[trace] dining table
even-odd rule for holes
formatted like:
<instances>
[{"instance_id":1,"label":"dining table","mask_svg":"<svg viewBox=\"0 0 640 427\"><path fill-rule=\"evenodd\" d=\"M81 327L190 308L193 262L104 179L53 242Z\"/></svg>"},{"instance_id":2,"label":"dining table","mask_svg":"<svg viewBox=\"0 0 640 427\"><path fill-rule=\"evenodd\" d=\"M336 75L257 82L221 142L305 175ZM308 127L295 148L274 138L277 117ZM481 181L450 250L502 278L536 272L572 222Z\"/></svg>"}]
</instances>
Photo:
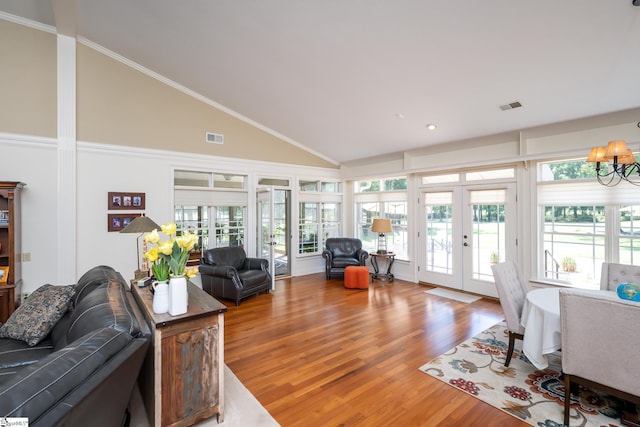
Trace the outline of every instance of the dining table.
<instances>
[{"instance_id":1,"label":"dining table","mask_svg":"<svg viewBox=\"0 0 640 427\"><path fill-rule=\"evenodd\" d=\"M548 355L561 349L561 337L560 304L559 300L560 290L567 288L553 287L535 289L528 292L525 299L521 318L521 324L525 329L522 348L524 354L535 367L541 370L548 367ZM592 290L580 289L581 292L586 292L605 295L616 295L616 292L601 290Z\"/></svg>"}]
</instances>

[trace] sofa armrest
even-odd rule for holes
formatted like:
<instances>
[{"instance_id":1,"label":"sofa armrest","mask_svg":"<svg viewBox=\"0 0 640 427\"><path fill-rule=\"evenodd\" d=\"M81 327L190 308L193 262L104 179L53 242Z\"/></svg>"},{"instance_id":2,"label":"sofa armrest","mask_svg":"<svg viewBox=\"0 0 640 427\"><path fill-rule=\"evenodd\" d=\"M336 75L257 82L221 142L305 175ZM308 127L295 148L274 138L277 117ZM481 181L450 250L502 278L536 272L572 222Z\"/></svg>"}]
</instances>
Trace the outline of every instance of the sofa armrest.
<instances>
[{"instance_id":1,"label":"sofa armrest","mask_svg":"<svg viewBox=\"0 0 640 427\"><path fill-rule=\"evenodd\" d=\"M35 420L71 392L105 364L133 340L130 334L109 328L103 328L83 336L60 350L50 354L37 362L26 366L16 375L12 376L0 385L0 415L10 417L27 417L31 420Z\"/></svg>"},{"instance_id":2,"label":"sofa armrest","mask_svg":"<svg viewBox=\"0 0 640 427\"><path fill-rule=\"evenodd\" d=\"M268 260L261 258L249 258L249 257L245 259L244 268L244 269L249 270L257 270L268 271Z\"/></svg>"},{"instance_id":3,"label":"sofa armrest","mask_svg":"<svg viewBox=\"0 0 640 427\"><path fill-rule=\"evenodd\" d=\"M237 271L233 266L216 266L201 264L199 267L199 273L223 278L232 279L239 277Z\"/></svg>"},{"instance_id":4,"label":"sofa armrest","mask_svg":"<svg viewBox=\"0 0 640 427\"><path fill-rule=\"evenodd\" d=\"M322 257L326 259L327 260L330 265L333 259L333 253L330 251L326 249L322 252Z\"/></svg>"}]
</instances>

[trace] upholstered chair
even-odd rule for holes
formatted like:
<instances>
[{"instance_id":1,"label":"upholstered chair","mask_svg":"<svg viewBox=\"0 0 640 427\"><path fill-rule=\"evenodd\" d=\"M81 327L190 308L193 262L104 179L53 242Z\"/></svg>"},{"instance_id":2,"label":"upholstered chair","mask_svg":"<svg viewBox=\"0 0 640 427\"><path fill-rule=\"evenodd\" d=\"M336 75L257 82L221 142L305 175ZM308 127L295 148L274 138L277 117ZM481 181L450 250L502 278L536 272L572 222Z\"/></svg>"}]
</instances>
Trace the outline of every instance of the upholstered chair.
<instances>
[{"instance_id":1,"label":"upholstered chair","mask_svg":"<svg viewBox=\"0 0 640 427\"><path fill-rule=\"evenodd\" d=\"M505 366L508 367L512 358L516 339L522 340L525 332L523 326L521 326L521 318L524 304L528 288L523 279L522 274L516 264L512 261L505 261L505 262L493 265L492 270L500 302L504 313L507 326L509 333L509 340L507 356L505 362Z\"/></svg>"},{"instance_id":2,"label":"upholstered chair","mask_svg":"<svg viewBox=\"0 0 640 427\"><path fill-rule=\"evenodd\" d=\"M347 266L364 266L365 262L369 255L367 251L362 249L362 243L360 239L354 238L328 238L325 242L325 249L322 254L325 261L325 266L326 278L330 279L335 275L344 275L344 271Z\"/></svg>"},{"instance_id":3,"label":"upholstered chair","mask_svg":"<svg viewBox=\"0 0 640 427\"><path fill-rule=\"evenodd\" d=\"M565 385L564 425L569 425L571 386L577 383L590 388L603 391L635 404L640 404L640 371L637 367L637 357L640 352L640 330L637 326L640 322L640 303L620 299L615 295L594 294L587 291L573 289L560 291L560 309L562 352L562 369Z\"/></svg>"},{"instance_id":4,"label":"upholstered chair","mask_svg":"<svg viewBox=\"0 0 640 427\"><path fill-rule=\"evenodd\" d=\"M272 285L267 259L247 257L243 247L222 247L207 250L203 252L199 269L201 276L203 290L215 297L234 300L237 307L241 299L263 292L269 293Z\"/></svg>"},{"instance_id":5,"label":"upholstered chair","mask_svg":"<svg viewBox=\"0 0 640 427\"><path fill-rule=\"evenodd\" d=\"M612 291L616 291L619 284L624 283L634 283L640 285L640 266L614 263L608 263L604 262L602 265L601 276L600 289Z\"/></svg>"}]
</instances>

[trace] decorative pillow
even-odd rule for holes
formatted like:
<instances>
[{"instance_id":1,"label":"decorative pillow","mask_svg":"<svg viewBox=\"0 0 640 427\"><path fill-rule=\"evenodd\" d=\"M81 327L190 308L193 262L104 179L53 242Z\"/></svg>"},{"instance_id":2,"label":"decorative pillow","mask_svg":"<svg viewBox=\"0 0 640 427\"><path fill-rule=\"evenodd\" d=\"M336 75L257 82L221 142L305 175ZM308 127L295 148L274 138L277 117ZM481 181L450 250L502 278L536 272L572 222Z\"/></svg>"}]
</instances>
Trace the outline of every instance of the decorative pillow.
<instances>
[{"instance_id":1,"label":"decorative pillow","mask_svg":"<svg viewBox=\"0 0 640 427\"><path fill-rule=\"evenodd\" d=\"M76 290L75 285L63 286L57 286L46 284L31 293L27 299L14 311L5 324L0 327L0 338L11 338L24 341L31 346L34 346L47 336L53 327L71 306L72 300Z\"/></svg>"}]
</instances>

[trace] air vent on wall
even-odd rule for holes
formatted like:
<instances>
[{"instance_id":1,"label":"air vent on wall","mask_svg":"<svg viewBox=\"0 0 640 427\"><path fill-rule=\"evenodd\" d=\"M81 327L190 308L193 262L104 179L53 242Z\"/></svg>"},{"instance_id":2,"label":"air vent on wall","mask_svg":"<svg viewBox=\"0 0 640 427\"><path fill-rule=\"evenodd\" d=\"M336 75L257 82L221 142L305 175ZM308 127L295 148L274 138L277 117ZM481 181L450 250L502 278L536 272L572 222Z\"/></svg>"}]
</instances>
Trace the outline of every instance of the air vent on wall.
<instances>
[{"instance_id":1,"label":"air vent on wall","mask_svg":"<svg viewBox=\"0 0 640 427\"><path fill-rule=\"evenodd\" d=\"M508 104L502 105L500 107L501 111L502 109L503 111L517 108L522 107L522 105L520 102L516 101Z\"/></svg>"},{"instance_id":2,"label":"air vent on wall","mask_svg":"<svg viewBox=\"0 0 640 427\"><path fill-rule=\"evenodd\" d=\"M210 132L206 132L206 143L223 144L224 142L224 135Z\"/></svg>"}]
</instances>

